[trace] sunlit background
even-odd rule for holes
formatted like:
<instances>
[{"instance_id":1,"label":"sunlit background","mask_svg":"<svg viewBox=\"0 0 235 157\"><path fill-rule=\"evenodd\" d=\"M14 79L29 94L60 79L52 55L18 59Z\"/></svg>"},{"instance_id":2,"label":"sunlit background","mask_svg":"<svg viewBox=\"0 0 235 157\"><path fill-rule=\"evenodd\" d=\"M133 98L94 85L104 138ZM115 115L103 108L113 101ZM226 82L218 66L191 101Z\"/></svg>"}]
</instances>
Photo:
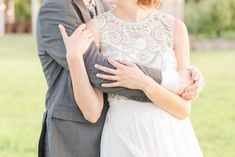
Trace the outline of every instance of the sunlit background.
<instances>
[{"instance_id":1,"label":"sunlit background","mask_svg":"<svg viewBox=\"0 0 235 157\"><path fill-rule=\"evenodd\" d=\"M235 0L225 0L221 1L215 0L164 0L162 10L182 19L186 24L190 33L191 49L191 64L198 66L204 74L206 82L206 86L200 97L193 104L193 109L191 117L194 128L205 157L235 157L235 55ZM40 2L36 0L0 0L0 157L37 157L37 146L41 125L42 114L45 109L44 104L46 89L47 89L39 60L37 56L37 51L35 39L35 22Z\"/></svg>"}]
</instances>

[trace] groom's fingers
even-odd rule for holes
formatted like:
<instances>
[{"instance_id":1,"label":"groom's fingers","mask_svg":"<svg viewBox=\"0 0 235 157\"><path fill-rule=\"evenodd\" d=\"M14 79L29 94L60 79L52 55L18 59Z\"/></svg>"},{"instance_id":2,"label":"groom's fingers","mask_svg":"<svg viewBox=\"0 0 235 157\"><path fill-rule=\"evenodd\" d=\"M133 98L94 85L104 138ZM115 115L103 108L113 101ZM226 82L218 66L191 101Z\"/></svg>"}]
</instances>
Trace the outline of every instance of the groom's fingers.
<instances>
[{"instance_id":1,"label":"groom's fingers","mask_svg":"<svg viewBox=\"0 0 235 157\"><path fill-rule=\"evenodd\" d=\"M68 37L68 35L63 25L60 24L59 27L63 40L66 41Z\"/></svg>"},{"instance_id":2,"label":"groom's fingers","mask_svg":"<svg viewBox=\"0 0 235 157\"><path fill-rule=\"evenodd\" d=\"M191 66L187 69L191 72L192 78L192 79L196 81L200 79L201 76L202 78L202 75L200 71L197 67Z\"/></svg>"},{"instance_id":3,"label":"groom's fingers","mask_svg":"<svg viewBox=\"0 0 235 157\"><path fill-rule=\"evenodd\" d=\"M80 24L82 25L78 26L77 30L80 31L84 31L86 28L86 24Z\"/></svg>"},{"instance_id":4,"label":"groom's fingers","mask_svg":"<svg viewBox=\"0 0 235 157\"><path fill-rule=\"evenodd\" d=\"M184 93L195 92L197 92L199 87L199 82L197 81L195 81L195 83L191 85L184 90Z\"/></svg>"},{"instance_id":5,"label":"groom's fingers","mask_svg":"<svg viewBox=\"0 0 235 157\"><path fill-rule=\"evenodd\" d=\"M92 32L88 30L84 30L83 32L84 34L87 38L91 38L93 36Z\"/></svg>"},{"instance_id":6,"label":"groom's fingers","mask_svg":"<svg viewBox=\"0 0 235 157\"><path fill-rule=\"evenodd\" d=\"M200 79L200 74L198 70L194 69L192 71L192 77L194 81L195 79L195 81Z\"/></svg>"},{"instance_id":7,"label":"groom's fingers","mask_svg":"<svg viewBox=\"0 0 235 157\"><path fill-rule=\"evenodd\" d=\"M186 93L181 95L182 98L186 100L193 100L199 97L199 94L194 92L189 92L191 93Z\"/></svg>"}]
</instances>

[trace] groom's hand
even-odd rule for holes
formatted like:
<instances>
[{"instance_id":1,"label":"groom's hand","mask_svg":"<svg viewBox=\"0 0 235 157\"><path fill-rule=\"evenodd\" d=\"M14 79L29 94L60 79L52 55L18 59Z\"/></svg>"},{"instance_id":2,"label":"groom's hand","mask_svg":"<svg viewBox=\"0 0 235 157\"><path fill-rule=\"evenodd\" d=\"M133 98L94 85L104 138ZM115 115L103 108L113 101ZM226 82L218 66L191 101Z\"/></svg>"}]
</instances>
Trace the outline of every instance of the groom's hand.
<instances>
[{"instance_id":1,"label":"groom's hand","mask_svg":"<svg viewBox=\"0 0 235 157\"><path fill-rule=\"evenodd\" d=\"M196 67L191 66L191 67L187 69L190 72L191 76L190 78L193 80L193 84L190 85L186 87L181 95L181 97L185 99L186 100L192 100L198 97L199 97L199 95L202 91L205 85L205 83L203 75L200 70Z\"/></svg>"},{"instance_id":2,"label":"groom's hand","mask_svg":"<svg viewBox=\"0 0 235 157\"><path fill-rule=\"evenodd\" d=\"M183 70L176 71L178 72L179 80L179 86L177 94L181 96L183 94L184 94L185 89L190 86L194 84L194 81L191 77L191 71L187 69L183 69Z\"/></svg>"}]
</instances>

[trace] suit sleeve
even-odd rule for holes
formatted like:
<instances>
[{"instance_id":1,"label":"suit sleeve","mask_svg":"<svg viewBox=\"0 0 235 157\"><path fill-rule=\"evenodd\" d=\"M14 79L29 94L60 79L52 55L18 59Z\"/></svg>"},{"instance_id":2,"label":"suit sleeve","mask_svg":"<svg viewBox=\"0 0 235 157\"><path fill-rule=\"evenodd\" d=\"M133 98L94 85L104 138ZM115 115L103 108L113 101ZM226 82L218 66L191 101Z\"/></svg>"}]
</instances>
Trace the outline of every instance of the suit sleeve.
<instances>
[{"instance_id":1,"label":"suit sleeve","mask_svg":"<svg viewBox=\"0 0 235 157\"><path fill-rule=\"evenodd\" d=\"M121 87L111 88L105 88L100 85L103 83L110 83L113 81L109 81L96 77L97 72L98 73L103 73L94 68L95 64L99 64L106 67L114 69L114 67L110 64L105 56L101 55L94 42L93 42L86 53L85 52L84 58L85 64L89 78L91 82L93 85L94 86L99 89L106 93L111 93L121 95L130 99L140 101L144 101L148 102L150 101L143 91L139 90L133 90ZM141 70L147 75L151 77L157 82L160 84L161 82L161 71L143 66L139 65L138 65Z\"/></svg>"},{"instance_id":2,"label":"suit sleeve","mask_svg":"<svg viewBox=\"0 0 235 157\"><path fill-rule=\"evenodd\" d=\"M67 70L69 70L66 58L66 49L60 32L58 26L60 24L64 25L68 34L71 35L74 30L78 27L79 23L79 19L72 15L71 12L67 6L65 6L59 3L55 2L49 2L43 4L40 9L38 19L38 28L40 32L41 40L43 43L45 51L61 66Z\"/></svg>"}]
</instances>

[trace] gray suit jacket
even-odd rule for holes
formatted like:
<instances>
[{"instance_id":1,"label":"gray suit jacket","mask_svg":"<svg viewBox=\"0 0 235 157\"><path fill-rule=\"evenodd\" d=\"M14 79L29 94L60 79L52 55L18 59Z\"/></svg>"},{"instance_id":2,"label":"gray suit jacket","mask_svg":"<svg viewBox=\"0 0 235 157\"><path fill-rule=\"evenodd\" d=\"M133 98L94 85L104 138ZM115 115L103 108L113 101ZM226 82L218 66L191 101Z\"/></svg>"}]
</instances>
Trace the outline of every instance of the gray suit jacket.
<instances>
[{"instance_id":1,"label":"gray suit jacket","mask_svg":"<svg viewBox=\"0 0 235 157\"><path fill-rule=\"evenodd\" d=\"M47 145L49 150L47 155L51 157L99 157L101 134L108 106L107 98L105 100L104 108L100 119L96 124L92 124L86 121L83 116L76 103L73 93L72 84L68 66L66 59L66 50L60 33L58 27L59 24L63 24L66 28L67 32L70 34L82 23L90 19L89 14L81 0L75 0L75 3L71 0L44 0L39 13L37 28L37 37L39 57L41 62L45 77L47 81L48 87L46 98L46 111L44 115L43 126L39 146L39 156L44 156L45 133L48 136ZM97 70L94 68L94 64L100 64L108 67L113 68L108 62L106 58L100 54L94 43L92 43L84 56L84 59L89 78L93 86L97 87L105 93L112 93L122 95L130 99L141 101L150 101L143 92L138 90L132 90L124 88L102 88L101 83L106 81L96 77ZM152 69L139 65L142 70L160 84L161 81L161 73L155 69ZM110 9L102 0L97 0L97 12L101 13Z\"/></svg>"}]
</instances>

